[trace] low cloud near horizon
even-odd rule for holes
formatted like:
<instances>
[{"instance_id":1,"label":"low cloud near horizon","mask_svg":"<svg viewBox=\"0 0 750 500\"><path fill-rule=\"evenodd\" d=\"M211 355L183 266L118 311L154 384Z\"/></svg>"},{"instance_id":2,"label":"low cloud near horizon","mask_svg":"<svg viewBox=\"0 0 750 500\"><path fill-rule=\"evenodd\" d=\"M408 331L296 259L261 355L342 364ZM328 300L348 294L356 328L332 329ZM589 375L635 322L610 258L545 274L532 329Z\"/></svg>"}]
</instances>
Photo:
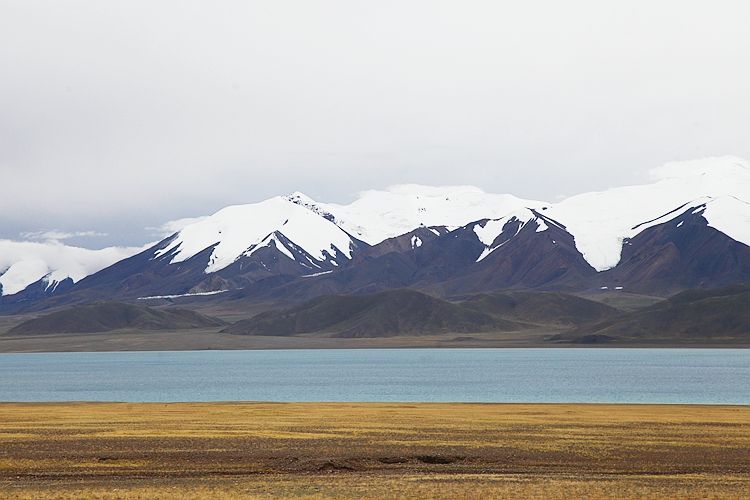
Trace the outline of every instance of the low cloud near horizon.
<instances>
[{"instance_id":1,"label":"low cloud near horizon","mask_svg":"<svg viewBox=\"0 0 750 500\"><path fill-rule=\"evenodd\" d=\"M494 2L488 1L280 2L127 2L7 0L0 8L0 238L52 239L89 246L138 245L153 239L166 222L209 214L226 205L251 202L298 190L323 201L347 202L359 191L403 183L476 185L486 191L554 201L558 196L648 181L648 170L670 161L730 154L750 159L747 125L750 120L750 32L746 26L750 5L740 1L694 2Z\"/></svg>"}]
</instances>

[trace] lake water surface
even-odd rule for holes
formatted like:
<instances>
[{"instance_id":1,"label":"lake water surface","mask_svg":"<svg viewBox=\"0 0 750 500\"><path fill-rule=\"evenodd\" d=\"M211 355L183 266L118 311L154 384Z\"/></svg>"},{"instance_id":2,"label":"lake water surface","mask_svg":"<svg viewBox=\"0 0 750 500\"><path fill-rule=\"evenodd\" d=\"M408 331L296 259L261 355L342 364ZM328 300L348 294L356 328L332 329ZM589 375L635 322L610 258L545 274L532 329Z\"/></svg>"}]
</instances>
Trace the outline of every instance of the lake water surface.
<instances>
[{"instance_id":1,"label":"lake water surface","mask_svg":"<svg viewBox=\"0 0 750 500\"><path fill-rule=\"evenodd\" d=\"M505 402L593 402L750 404L750 349L543 349L407 349L133 352L0 354L0 401L170 401L304 401Z\"/></svg>"}]
</instances>

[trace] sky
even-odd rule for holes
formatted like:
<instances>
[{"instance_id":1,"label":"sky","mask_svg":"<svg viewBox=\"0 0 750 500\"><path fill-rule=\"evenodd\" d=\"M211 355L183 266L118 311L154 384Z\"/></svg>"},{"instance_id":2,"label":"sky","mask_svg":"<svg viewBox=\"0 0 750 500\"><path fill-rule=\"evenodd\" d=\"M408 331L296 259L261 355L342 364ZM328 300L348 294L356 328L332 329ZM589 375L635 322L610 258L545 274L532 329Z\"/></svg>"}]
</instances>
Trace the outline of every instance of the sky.
<instances>
[{"instance_id":1,"label":"sky","mask_svg":"<svg viewBox=\"0 0 750 500\"><path fill-rule=\"evenodd\" d=\"M109 245L139 245L158 238L166 221L209 214L229 204L252 202L299 190L320 201L347 202L359 191L402 183L475 185L487 191L553 201L576 193L647 181L647 171L665 162L721 155L750 158L750 29L750 3L743 1L460 1L206 1L0 0L0 238L27 240L53 239L93 248Z\"/></svg>"}]
</instances>

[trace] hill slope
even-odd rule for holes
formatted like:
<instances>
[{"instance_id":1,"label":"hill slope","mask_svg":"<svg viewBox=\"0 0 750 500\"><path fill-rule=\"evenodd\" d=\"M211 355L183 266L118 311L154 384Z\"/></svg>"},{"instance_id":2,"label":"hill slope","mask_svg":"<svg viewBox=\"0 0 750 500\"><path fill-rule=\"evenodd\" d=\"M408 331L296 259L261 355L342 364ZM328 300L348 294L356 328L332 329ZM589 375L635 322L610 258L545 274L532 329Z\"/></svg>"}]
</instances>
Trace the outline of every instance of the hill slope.
<instances>
[{"instance_id":1,"label":"hill slope","mask_svg":"<svg viewBox=\"0 0 750 500\"><path fill-rule=\"evenodd\" d=\"M580 328L572 332L555 336L552 340L580 342L613 341L628 342L658 342L662 341L703 342L746 342L750 342L750 285L744 285L715 290L694 290L683 292L655 305L609 320Z\"/></svg>"},{"instance_id":2,"label":"hill slope","mask_svg":"<svg viewBox=\"0 0 750 500\"><path fill-rule=\"evenodd\" d=\"M287 336L309 334L342 337L378 337L450 333L473 333L493 331L518 331L543 325L555 328L577 326L619 316L623 312L603 304L563 293L513 292L474 295L465 297L458 302L449 302L413 290L401 289L366 295L332 295L322 296L288 309L265 312L226 328L223 332L248 335Z\"/></svg>"},{"instance_id":3,"label":"hill slope","mask_svg":"<svg viewBox=\"0 0 750 500\"><path fill-rule=\"evenodd\" d=\"M230 326L223 331L228 333L248 335L288 336L302 334L314 334L338 337L384 337L402 335L436 334L450 332L472 333L486 331L504 331L517 330L519 325L492 316L486 313L452 303L413 290L393 290L371 295L351 296L332 295L320 297L289 309L265 312Z\"/></svg>"},{"instance_id":4,"label":"hill slope","mask_svg":"<svg viewBox=\"0 0 750 500\"><path fill-rule=\"evenodd\" d=\"M562 326L575 326L602 321L621 316L623 311L602 303L568 294L552 292L498 292L469 296L462 302L464 306L510 320L547 325Z\"/></svg>"},{"instance_id":5,"label":"hill slope","mask_svg":"<svg viewBox=\"0 0 750 500\"><path fill-rule=\"evenodd\" d=\"M144 306L112 302L105 302L73 307L24 322L9 330L9 335L26 335L104 332L123 329L152 330L172 330L208 327L216 327L226 324L221 320L202 315L193 311L182 309L172 309L160 310Z\"/></svg>"}]
</instances>

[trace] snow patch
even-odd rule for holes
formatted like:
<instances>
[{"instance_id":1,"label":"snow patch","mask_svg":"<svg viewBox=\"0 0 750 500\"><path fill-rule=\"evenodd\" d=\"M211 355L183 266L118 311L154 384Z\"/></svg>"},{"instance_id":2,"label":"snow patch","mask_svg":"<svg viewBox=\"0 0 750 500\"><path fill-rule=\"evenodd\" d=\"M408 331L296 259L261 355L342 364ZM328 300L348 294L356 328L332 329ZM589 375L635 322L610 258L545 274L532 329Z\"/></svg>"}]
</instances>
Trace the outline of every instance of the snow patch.
<instances>
[{"instance_id":1,"label":"snow patch","mask_svg":"<svg viewBox=\"0 0 750 500\"><path fill-rule=\"evenodd\" d=\"M168 295L160 295L154 296L138 297L137 300L167 299L172 299L184 297L189 297L210 296L219 294L227 292L229 290L217 290L219 291L202 292Z\"/></svg>"},{"instance_id":2,"label":"snow patch","mask_svg":"<svg viewBox=\"0 0 750 500\"><path fill-rule=\"evenodd\" d=\"M334 270L329 270L327 271L304 275L300 277L304 278L308 278L320 276L332 273L333 271Z\"/></svg>"},{"instance_id":3,"label":"snow patch","mask_svg":"<svg viewBox=\"0 0 750 500\"><path fill-rule=\"evenodd\" d=\"M535 231L536 232L538 233L543 232L549 229L548 225L541 219L537 219L537 222L538 226Z\"/></svg>"},{"instance_id":4,"label":"snow patch","mask_svg":"<svg viewBox=\"0 0 750 500\"><path fill-rule=\"evenodd\" d=\"M507 221L504 219L487 220L484 225L476 224L473 229L478 238L485 246L489 247L501 233L503 228Z\"/></svg>"},{"instance_id":5,"label":"snow patch","mask_svg":"<svg viewBox=\"0 0 750 500\"><path fill-rule=\"evenodd\" d=\"M534 212L528 209L524 209L513 212L505 217L486 221L483 226L479 224L474 225L473 230L479 239L486 247L475 262L480 262L497 249L501 247L517 235L530 221L535 221L538 225L535 231L537 233L545 231L549 228L547 224L535 215ZM518 223L515 233L497 245L494 244L496 240L503 232L506 226L514 222Z\"/></svg>"}]
</instances>

